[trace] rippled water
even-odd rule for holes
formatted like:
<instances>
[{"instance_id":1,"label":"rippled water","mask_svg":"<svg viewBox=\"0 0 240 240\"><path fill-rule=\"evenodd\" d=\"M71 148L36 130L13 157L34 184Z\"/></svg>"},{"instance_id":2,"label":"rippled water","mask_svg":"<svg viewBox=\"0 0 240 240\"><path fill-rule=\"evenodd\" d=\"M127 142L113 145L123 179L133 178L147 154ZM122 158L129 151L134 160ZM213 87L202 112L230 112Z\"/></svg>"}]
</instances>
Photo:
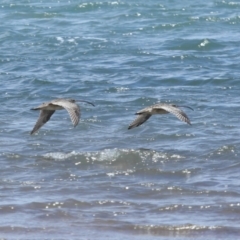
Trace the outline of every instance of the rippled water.
<instances>
[{"instance_id":1,"label":"rippled water","mask_svg":"<svg viewBox=\"0 0 240 240\"><path fill-rule=\"evenodd\" d=\"M240 236L239 142L239 92L240 88L239 75L240 3L231 1L111 1L107 2L87 1L45 1L3 1L0 5L0 44L1 48L0 61L0 107L0 160L1 164L0 177L1 198L0 205L0 237L4 239L194 239L236 239ZM30 109L42 103L59 97L90 100L95 103L96 107L81 103L82 118L78 126L74 129L66 111L59 111L33 136L29 135L38 117L38 113ZM184 109L191 121L191 127L170 114L152 117L140 127L127 130L129 124L133 121L135 112L157 102L191 106L195 110Z\"/></svg>"}]
</instances>

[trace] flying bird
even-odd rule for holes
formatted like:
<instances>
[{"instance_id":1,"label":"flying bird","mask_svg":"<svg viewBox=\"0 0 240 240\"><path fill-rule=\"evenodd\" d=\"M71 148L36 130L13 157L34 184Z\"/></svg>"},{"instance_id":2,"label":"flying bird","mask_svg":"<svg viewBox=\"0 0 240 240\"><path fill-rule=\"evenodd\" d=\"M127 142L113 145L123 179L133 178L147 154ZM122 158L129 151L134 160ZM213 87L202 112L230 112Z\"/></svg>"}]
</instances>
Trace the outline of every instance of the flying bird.
<instances>
[{"instance_id":1,"label":"flying bird","mask_svg":"<svg viewBox=\"0 0 240 240\"><path fill-rule=\"evenodd\" d=\"M33 129L30 134L32 135L33 134L38 130L47 122L48 122L56 110L59 110L66 109L69 114L74 127L78 125L81 113L80 111L80 107L75 103L78 102L85 102L94 106L94 104L90 102L82 100L66 99L56 99L49 102L44 103L39 106L35 108L30 109L33 110L40 110L40 114L38 119Z\"/></svg>"},{"instance_id":2,"label":"flying bird","mask_svg":"<svg viewBox=\"0 0 240 240\"><path fill-rule=\"evenodd\" d=\"M179 106L171 104L162 103L158 103L158 104L153 105L145 108L141 110L134 114L138 115L136 119L129 125L128 129L131 129L139 126L148 120L152 115L157 114L164 114L171 113L173 114L180 120L187 123L187 124L191 125L190 121L188 117L179 107L185 107L190 109L193 110L191 107L185 106Z\"/></svg>"}]
</instances>

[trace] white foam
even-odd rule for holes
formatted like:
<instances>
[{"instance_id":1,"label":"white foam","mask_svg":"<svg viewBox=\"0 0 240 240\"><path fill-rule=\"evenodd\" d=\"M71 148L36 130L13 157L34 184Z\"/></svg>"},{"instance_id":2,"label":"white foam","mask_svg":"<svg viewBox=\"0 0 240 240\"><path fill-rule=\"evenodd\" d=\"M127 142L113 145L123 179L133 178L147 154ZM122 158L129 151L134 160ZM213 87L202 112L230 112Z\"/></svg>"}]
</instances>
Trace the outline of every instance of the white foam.
<instances>
[{"instance_id":1,"label":"white foam","mask_svg":"<svg viewBox=\"0 0 240 240\"><path fill-rule=\"evenodd\" d=\"M65 42L63 41L65 40L61 37L56 37L57 40L61 43Z\"/></svg>"},{"instance_id":2,"label":"white foam","mask_svg":"<svg viewBox=\"0 0 240 240\"><path fill-rule=\"evenodd\" d=\"M78 155L75 151L69 153L57 152L47 153L42 156L45 158L57 160L64 160L70 158L70 157Z\"/></svg>"}]
</instances>

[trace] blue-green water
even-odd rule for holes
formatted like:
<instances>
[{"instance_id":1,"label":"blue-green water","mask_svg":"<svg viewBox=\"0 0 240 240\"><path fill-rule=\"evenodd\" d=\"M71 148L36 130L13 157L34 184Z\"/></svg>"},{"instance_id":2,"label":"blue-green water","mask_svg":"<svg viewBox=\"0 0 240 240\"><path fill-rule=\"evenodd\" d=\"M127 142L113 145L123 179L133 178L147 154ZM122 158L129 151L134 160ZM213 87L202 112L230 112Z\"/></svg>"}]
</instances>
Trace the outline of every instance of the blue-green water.
<instances>
[{"instance_id":1,"label":"blue-green water","mask_svg":"<svg viewBox=\"0 0 240 240\"><path fill-rule=\"evenodd\" d=\"M240 2L236 1L111 1L107 2L85 1L31 1L21 0L17 1L3 1L0 5L0 83L0 159L1 165L0 176L0 237L4 239L205 239L237 239L240 234L239 140L240 44ZM59 97L90 100L95 103L96 108L81 103L81 122L74 129L66 111L57 111L48 123L43 126L37 134L29 136L39 114L30 109L42 103ZM135 118L134 113L157 102L191 106L195 110L184 109L191 121L191 127L170 114L154 116L141 126L127 131L128 126Z\"/></svg>"}]
</instances>

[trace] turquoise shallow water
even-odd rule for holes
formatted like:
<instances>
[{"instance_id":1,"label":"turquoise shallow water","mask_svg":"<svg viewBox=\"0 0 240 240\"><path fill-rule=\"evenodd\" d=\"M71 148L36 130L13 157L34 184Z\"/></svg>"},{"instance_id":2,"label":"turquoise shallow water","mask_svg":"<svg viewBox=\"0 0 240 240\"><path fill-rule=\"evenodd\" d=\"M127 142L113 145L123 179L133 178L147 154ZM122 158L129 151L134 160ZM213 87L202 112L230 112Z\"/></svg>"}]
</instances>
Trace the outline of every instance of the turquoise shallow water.
<instances>
[{"instance_id":1,"label":"turquoise shallow water","mask_svg":"<svg viewBox=\"0 0 240 240\"><path fill-rule=\"evenodd\" d=\"M131 1L27 1L3 1L0 5L0 44L1 48L0 59L0 137L0 190L0 231L2 239L204 239L235 239L240 235L239 142L239 129L240 51L239 47L240 3L232 1ZM29 110L42 103L59 97L90 100L95 103L96 107L81 104L82 117L78 126L74 129L65 110L56 112L50 121L33 136L29 134L37 119L39 113ZM157 102L191 106L195 110L184 109L191 121L191 126L181 122L172 115L154 116L138 128L127 130L129 124L133 121L135 112Z\"/></svg>"}]
</instances>

